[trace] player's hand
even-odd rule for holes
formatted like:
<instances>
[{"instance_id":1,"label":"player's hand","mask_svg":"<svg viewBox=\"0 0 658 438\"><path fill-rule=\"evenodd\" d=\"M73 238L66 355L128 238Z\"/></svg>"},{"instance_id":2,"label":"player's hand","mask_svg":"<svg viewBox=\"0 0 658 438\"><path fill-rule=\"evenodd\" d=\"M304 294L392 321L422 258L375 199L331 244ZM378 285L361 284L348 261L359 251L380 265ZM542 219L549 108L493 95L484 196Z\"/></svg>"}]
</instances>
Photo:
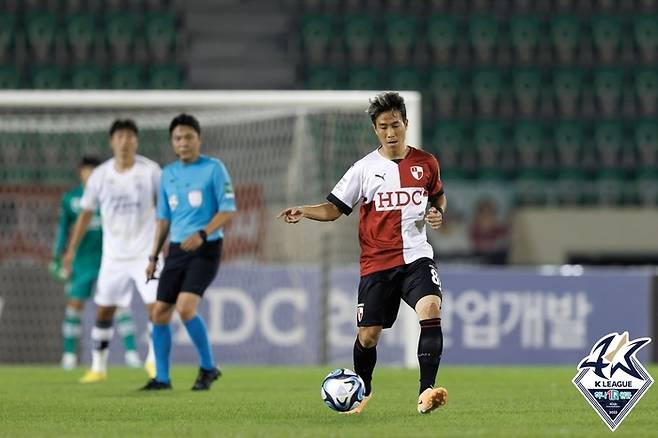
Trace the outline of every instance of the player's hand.
<instances>
[{"instance_id":1,"label":"player's hand","mask_svg":"<svg viewBox=\"0 0 658 438\"><path fill-rule=\"evenodd\" d=\"M155 274L157 266L157 262L155 261L151 261L147 266L146 271L145 269L146 276L146 280L147 282L151 280L156 279Z\"/></svg>"},{"instance_id":2,"label":"player's hand","mask_svg":"<svg viewBox=\"0 0 658 438\"><path fill-rule=\"evenodd\" d=\"M74 253L68 250L61 259L60 276L64 279L68 278L72 268L72 264L74 256Z\"/></svg>"},{"instance_id":3,"label":"player's hand","mask_svg":"<svg viewBox=\"0 0 658 438\"><path fill-rule=\"evenodd\" d=\"M193 251L200 247L203 243L203 240L199 234L200 233L193 233L181 243L181 248L185 251Z\"/></svg>"},{"instance_id":4,"label":"player's hand","mask_svg":"<svg viewBox=\"0 0 658 438\"><path fill-rule=\"evenodd\" d=\"M282 211L278 214L277 219L282 218L287 223L298 223L303 217L303 213L300 207L291 207Z\"/></svg>"},{"instance_id":5,"label":"player's hand","mask_svg":"<svg viewBox=\"0 0 658 438\"><path fill-rule=\"evenodd\" d=\"M441 212L434 207L431 207L427 212L425 218L426 223L433 229L437 229L441 227L443 220L443 216Z\"/></svg>"},{"instance_id":6,"label":"player's hand","mask_svg":"<svg viewBox=\"0 0 658 438\"><path fill-rule=\"evenodd\" d=\"M67 278L62 274L66 273L62 270L61 261L59 257L55 257L49 264L48 266L48 270L51 275L51 276L57 280L64 280Z\"/></svg>"}]
</instances>

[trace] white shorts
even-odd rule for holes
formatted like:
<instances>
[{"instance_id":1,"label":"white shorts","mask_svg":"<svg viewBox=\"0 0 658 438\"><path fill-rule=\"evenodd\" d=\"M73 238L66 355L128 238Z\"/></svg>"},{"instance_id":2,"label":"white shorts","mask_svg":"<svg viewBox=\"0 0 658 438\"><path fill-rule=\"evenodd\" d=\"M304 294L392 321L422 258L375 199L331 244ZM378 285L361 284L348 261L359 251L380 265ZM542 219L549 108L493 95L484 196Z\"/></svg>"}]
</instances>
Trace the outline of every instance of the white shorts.
<instances>
[{"instance_id":1,"label":"white shorts","mask_svg":"<svg viewBox=\"0 0 658 438\"><path fill-rule=\"evenodd\" d=\"M145 304L151 304L155 302L157 293L158 284L158 280L151 280L146 284L146 268L148 264L148 254L147 256L131 259L119 260L103 257L97 282L97 289L94 298L94 302L100 306L108 306L129 307L132 300L133 292L136 288L140 295ZM161 268L160 265L156 271L155 277L159 277Z\"/></svg>"}]
</instances>

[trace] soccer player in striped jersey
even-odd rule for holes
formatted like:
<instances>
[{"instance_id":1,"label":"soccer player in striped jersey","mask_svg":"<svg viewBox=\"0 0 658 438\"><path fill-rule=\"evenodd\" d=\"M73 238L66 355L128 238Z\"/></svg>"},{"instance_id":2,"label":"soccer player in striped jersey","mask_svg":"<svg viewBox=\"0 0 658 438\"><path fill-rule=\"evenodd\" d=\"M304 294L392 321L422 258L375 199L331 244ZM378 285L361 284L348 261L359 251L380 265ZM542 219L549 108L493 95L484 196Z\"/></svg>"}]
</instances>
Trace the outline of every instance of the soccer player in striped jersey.
<instances>
[{"instance_id":1,"label":"soccer player in striped jersey","mask_svg":"<svg viewBox=\"0 0 658 438\"><path fill-rule=\"evenodd\" d=\"M64 351L61 362L62 368L69 370L78 366L77 351L82 329L81 324L81 314L86 300L91 297L96 283L101 261L102 237L100 214L98 210L93 213L93 217L76 253L70 273L61 268L61 256L68 241L71 227L75 222L80 211L80 201L84 187L91 173L101 163L97 157L85 156L81 161L78 168L81 184L64 194L60 204L59 224L53 249L53 260L48 268L55 278L66 281L65 292L67 300L62 328ZM127 307L117 310L118 325L124 344L126 365L133 367L141 367L141 362L136 348L135 335L135 327L131 312Z\"/></svg>"},{"instance_id":2,"label":"soccer player in striped jersey","mask_svg":"<svg viewBox=\"0 0 658 438\"><path fill-rule=\"evenodd\" d=\"M420 384L417 411L422 414L428 413L447 403L447 389L434 386L443 348L440 314L442 292L432 248L427 241L425 223L435 230L441 226L446 203L438 162L434 156L406 144L405 139L408 122L403 98L396 92L378 94L371 102L368 110L379 144L377 148L350 167L322 204L291 207L282 211L278 216L288 223L296 223L304 218L320 221L334 221L344 214L348 216L356 205L360 203L359 240L361 249L357 317L358 332L353 353L355 372L362 377L366 386L364 402L348 413L359 414L370 400L372 376L376 361L376 348L382 329L391 327L396 319L401 299L418 314L421 331L418 346L418 358L420 369Z\"/></svg>"},{"instance_id":3,"label":"soccer player in striped jersey","mask_svg":"<svg viewBox=\"0 0 658 438\"><path fill-rule=\"evenodd\" d=\"M102 259L94 301L97 305L96 322L92 332L93 349L91 369L80 379L80 383L92 383L106 380L109 344L113 336L113 320L117 307L129 307L135 289L139 292L150 316L157 290L157 281L145 284L143 274L143 261L148 259L150 252L150 243L155 233L155 209L160 180L161 171L158 164L136 153L138 146L138 128L133 120L114 120L109 132L109 141L114 157L104 162L93 171L86 184L80 203L81 211L75 224L66 254L62 260L64 268L69 269L75 253L92 219L94 210L100 209L103 237ZM152 349L149 341L149 353L145 365L148 375L154 375L155 367Z\"/></svg>"}]
</instances>

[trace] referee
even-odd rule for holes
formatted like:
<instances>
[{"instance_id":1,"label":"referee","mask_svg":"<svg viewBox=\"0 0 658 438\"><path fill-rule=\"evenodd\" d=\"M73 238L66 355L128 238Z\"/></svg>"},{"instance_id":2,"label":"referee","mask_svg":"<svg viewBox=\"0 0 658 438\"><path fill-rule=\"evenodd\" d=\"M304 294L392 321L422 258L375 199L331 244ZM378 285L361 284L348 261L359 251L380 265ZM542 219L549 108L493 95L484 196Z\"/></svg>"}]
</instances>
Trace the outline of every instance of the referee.
<instances>
[{"instance_id":1,"label":"referee","mask_svg":"<svg viewBox=\"0 0 658 438\"><path fill-rule=\"evenodd\" d=\"M221 228L230 218L236 210L235 198L230 177L221 160L200 155L201 129L197 118L187 114L181 114L172 120L169 131L174 151L179 159L165 167L162 173L157 209L158 222L154 244L146 271L147 279L153 279L156 271L157 257L168 235L170 236L170 246L160 278L152 319L154 325L152 334L156 360L156 376L141 389L146 390L172 389L169 372L169 358L172 342L170 322L176 308L199 354L200 369L192 390L209 390L212 383L222 374L214 361L205 324L201 316L197 314L197 308L206 289L217 274L221 256L223 232Z\"/></svg>"}]
</instances>

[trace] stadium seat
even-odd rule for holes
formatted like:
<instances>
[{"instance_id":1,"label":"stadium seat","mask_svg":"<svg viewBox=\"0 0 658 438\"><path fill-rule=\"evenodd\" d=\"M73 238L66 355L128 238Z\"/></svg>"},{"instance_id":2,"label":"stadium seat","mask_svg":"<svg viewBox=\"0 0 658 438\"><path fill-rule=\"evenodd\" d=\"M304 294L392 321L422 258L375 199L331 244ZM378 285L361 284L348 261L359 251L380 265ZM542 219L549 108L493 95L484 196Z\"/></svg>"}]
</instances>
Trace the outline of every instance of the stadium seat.
<instances>
[{"instance_id":1,"label":"stadium seat","mask_svg":"<svg viewBox=\"0 0 658 438\"><path fill-rule=\"evenodd\" d=\"M533 116L536 114L538 102L542 88L542 84L541 71L536 68L520 68L513 71L512 84L513 91L517 106L519 115L525 117Z\"/></svg>"},{"instance_id":2,"label":"stadium seat","mask_svg":"<svg viewBox=\"0 0 658 438\"><path fill-rule=\"evenodd\" d=\"M621 70L612 68L597 70L594 74L594 91L598 104L600 114L607 117L611 117L618 114L619 110L623 87L623 74Z\"/></svg>"},{"instance_id":3,"label":"stadium seat","mask_svg":"<svg viewBox=\"0 0 658 438\"><path fill-rule=\"evenodd\" d=\"M578 18L572 15L556 16L551 22L551 37L553 45L557 55L558 61L562 63L569 63L574 61L577 50L579 46L580 36L580 24Z\"/></svg>"},{"instance_id":4,"label":"stadium seat","mask_svg":"<svg viewBox=\"0 0 658 438\"><path fill-rule=\"evenodd\" d=\"M14 37L16 21L14 16L10 14L0 14L0 57L4 57L4 55L8 52L10 47L12 44ZM3 62L5 59L0 58Z\"/></svg>"},{"instance_id":5,"label":"stadium seat","mask_svg":"<svg viewBox=\"0 0 658 438\"><path fill-rule=\"evenodd\" d=\"M460 76L457 70L449 68L434 69L431 73L429 84L431 95L435 103L435 107L440 117L445 118L455 116L457 109L457 102L460 90Z\"/></svg>"},{"instance_id":6,"label":"stadium seat","mask_svg":"<svg viewBox=\"0 0 658 438\"><path fill-rule=\"evenodd\" d=\"M418 25L416 17L409 15L392 15L386 19L386 38L388 46L392 52L395 63L399 64L408 63L410 59L417 35L418 31Z\"/></svg>"},{"instance_id":7,"label":"stadium seat","mask_svg":"<svg viewBox=\"0 0 658 438\"><path fill-rule=\"evenodd\" d=\"M584 171L576 166L572 168L561 168L558 173L553 189L555 195L559 204L572 206L581 205L589 202L591 198L591 183L587 178Z\"/></svg>"},{"instance_id":8,"label":"stadium seat","mask_svg":"<svg viewBox=\"0 0 658 438\"><path fill-rule=\"evenodd\" d=\"M540 35L540 20L537 16L517 15L510 20L510 38L516 56L517 62L524 64L528 64L534 61L536 49L539 43Z\"/></svg>"},{"instance_id":9,"label":"stadium seat","mask_svg":"<svg viewBox=\"0 0 658 438\"><path fill-rule=\"evenodd\" d=\"M655 116L658 114L657 110L658 92L658 69L652 68L639 68L635 70L634 81L635 94L636 94L639 104L641 114L648 116Z\"/></svg>"},{"instance_id":10,"label":"stadium seat","mask_svg":"<svg viewBox=\"0 0 658 438\"><path fill-rule=\"evenodd\" d=\"M541 155L544 148L545 139L544 136L544 129L541 123L532 121L523 121L514 124L513 139L515 154L518 158L522 170L535 170L541 166Z\"/></svg>"},{"instance_id":11,"label":"stadium seat","mask_svg":"<svg viewBox=\"0 0 658 438\"><path fill-rule=\"evenodd\" d=\"M636 174L634 185L636 196L640 204L649 207L655 207L658 203L658 169L654 168L646 168Z\"/></svg>"},{"instance_id":12,"label":"stadium seat","mask_svg":"<svg viewBox=\"0 0 658 438\"><path fill-rule=\"evenodd\" d=\"M81 13L79 14L72 15L67 18L66 30L67 40L74 53L76 53L78 58L81 58L94 44L96 37L96 24L94 15Z\"/></svg>"},{"instance_id":13,"label":"stadium seat","mask_svg":"<svg viewBox=\"0 0 658 438\"><path fill-rule=\"evenodd\" d=\"M141 71L139 67L130 65L131 66L117 66L112 69L110 80L110 88L115 89L138 89L142 88L142 84Z\"/></svg>"},{"instance_id":14,"label":"stadium seat","mask_svg":"<svg viewBox=\"0 0 658 438\"><path fill-rule=\"evenodd\" d=\"M146 15L144 26L145 38L150 51L155 54L158 59L162 59L166 57L167 52L171 49L175 40L176 30L176 18L173 13L165 12L157 12Z\"/></svg>"},{"instance_id":15,"label":"stadium seat","mask_svg":"<svg viewBox=\"0 0 658 438\"><path fill-rule=\"evenodd\" d=\"M307 76L306 84L309 89L323 90L340 89L340 77L338 69L334 67L317 67L310 70Z\"/></svg>"},{"instance_id":16,"label":"stadium seat","mask_svg":"<svg viewBox=\"0 0 658 438\"><path fill-rule=\"evenodd\" d=\"M621 24L618 18L613 16L597 16L592 19L592 36L600 61L604 63L609 64L616 60L619 47L621 40Z\"/></svg>"},{"instance_id":17,"label":"stadium seat","mask_svg":"<svg viewBox=\"0 0 658 438\"><path fill-rule=\"evenodd\" d=\"M0 66L0 89L16 89L20 88L20 73L15 65L6 65L4 66Z\"/></svg>"},{"instance_id":18,"label":"stadium seat","mask_svg":"<svg viewBox=\"0 0 658 438\"><path fill-rule=\"evenodd\" d=\"M555 146L558 162L558 166L568 168L577 167L580 163L584 145L584 130L581 122L560 122L554 126L553 133L553 142Z\"/></svg>"},{"instance_id":19,"label":"stadium seat","mask_svg":"<svg viewBox=\"0 0 658 438\"><path fill-rule=\"evenodd\" d=\"M423 87L423 82L420 74L416 69L408 68L394 68L390 71L389 82L389 88L395 90L403 90L407 91L412 90L421 90Z\"/></svg>"},{"instance_id":20,"label":"stadium seat","mask_svg":"<svg viewBox=\"0 0 658 438\"><path fill-rule=\"evenodd\" d=\"M350 70L348 74L347 88L350 89L357 90L380 89L381 81L380 71L376 68L364 67L362 68L355 68Z\"/></svg>"},{"instance_id":21,"label":"stadium seat","mask_svg":"<svg viewBox=\"0 0 658 438\"><path fill-rule=\"evenodd\" d=\"M623 125L619 122L600 122L594 128L594 136L593 134L594 145L598 159L596 164L606 169L614 169L620 166L621 156L621 150L623 146L624 138Z\"/></svg>"},{"instance_id":22,"label":"stadium seat","mask_svg":"<svg viewBox=\"0 0 658 438\"><path fill-rule=\"evenodd\" d=\"M148 88L153 89L178 89L182 88L182 84L180 68L175 65L157 65L150 68L148 83Z\"/></svg>"},{"instance_id":23,"label":"stadium seat","mask_svg":"<svg viewBox=\"0 0 658 438\"><path fill-rule=\"evenodd\" d=\"M26 32L28 44L34 51L39 62L45 62L50 55L50 50L54 42L56 29L56 20L55 16L45 13L36 13L27 17L26 22Z\"/></svg>"},{"instance_id":24,"label":"stadium seat","mask_svg":"<svg viewBox=\"0 0 658 438\"><path fill-rule=\"evenodd\" d=\"M366 62L375 37L375 26L373 18L368 15L354 15L346 17L345 21L343 34L345 46L347 47L352 62L361 63L361 64Z\"/></svg>"},{"instance_id":25,"label":"stadium seat","mask_svg":"<svg viewBox=\"0 0 658 438\"><path fill-rule=\"evenodd\" d=\"M126 62L128 54L134 43L136 35L137 22L135 17L131 15L121 13L117 13L109 16L106 21L105 26L105 33L108 44L112 53L115 58L115 62Z\"/></svg>"},{"instance_id":26,"label":"stadium seat","mask_svg":"<svg viewBox=\"0 0 658 438\"><path fill-rule=\"evenodd\" d=\"M102 76L99 67L95 65L83 65L83 66L72 67L71 78L71 87L75 89L99 89L104 88L102 85Z\"/></svg>"},{"instance_id":27,"label":"stadium seat","mask_svg":"<svg viewBox=\"0 0 658 438\"><path fill-rule=\"evenodd\" d=\"M479 114L485 116L493 116L497 108L497 104L501 94L502 84L502 78L499 70L494 68L486 68L477 70L473 73L472 82L472 92L478 108Z\"/></svg>"},{"instance_id":28,"label":"stadium seat","mask_svg":"<svg viewBox=\"0 0 658 438\"><path fill-rule=\"evenodd\" d=\"M464 130L463 123L458 121L453 122L449 121L442 121L437 124L434 134L432 143L431 151L436 153L440 162L443 177L446 177L445 171L462 170L466 170L462 162L462 156L470 151L465 151Z\"/></svg>"},{"instance_id":29,"label":"stadium seat","mask_svg":"<svg viewBox=\"0 0 658 438\"><path fill-rule=\"evenodd\" d=\"M578 106L582 91L582 75L581 70L575 69L564 68L553 72L553 86L558 105L559 112L564 116L569 117L575 116L578 110Z\"/></svg>"},{"instance_id":30,"label":"stadium seat","mask_svg":"<svg viewBox=\"0 0 658 438\"><path fill-rule=\"evenodd\" d=\"M521 169L519 174L514 183L514 204L517 206L538 206L545 205L547 201L549 188L547 181L545 172L535 169Z\"/></svg>"},{"instance_id":31,"label":"stadium seat","mask_svg":"<svg viewBox=\"0 0 658 438\"><path fill-rule=\"evenodd\" d=\"M63 72L58 66L44 66L33 69L32 76L32 88L39 89L59 89L64 88Z\"/></svg>"},{"instance_id":32,"label":"stadium seat","mask_svg":"<svg viewBox=\"0 0 658 438\"><path fill-rule=\"evenodd\" d=\"M648 64L657 61L658 41L658 15L645 15L635 17L633 25L633 31L635 42L640 54L641 60Z\"/></svg>"},{"instance_id":33,"label":"stadium seat","mask_svg":"<svg viewBox=\"0 0 658 438\"><path fill-rule=\"evenodd\" d=\"M503 134L503 127L499 122L493 121L479 122L474 128L473 142L478 161L478 169L479 177L483 179L503 179L505 171L501 165L502 153L504 141Z\"/></svg>"},{"instance_id":34,"label":"stadium seat","mask_svg":"<svg viewBox=\"0 0 658 438\"><path fill-rule=\"evenodd\" d=\"M469 32L468 32L470 44L474 51L476 61L480 63L488 63L493 60L494 52L498 43L498 22L493 16L487 15L474 15L469 20Z\"/></svg>"},{"instance_id":35,"label":"stadium seat","mask_svg":"<svg viewBox=\"0 0 658 438\"><path fill-rule=\"evenodd\" d=\"M434 15L430 17L427 23L427 38L429 46L432 50L435 61L441 64L447 64L451 59L451 53L456 44L458 37L458 26L456 21L452 16L443 15Z\"/></svg>"},{"instance_id":36,"label":"stadium seat","mask_svg":"<svg viewBox=\"0 0 658 438\"><path fill-rule=\"evenodd\" d=\"M600 168L592 184L592 201L599 205L617 205L629 203L635 195L632 186L626 184L623 172L619 169Z\"/></svg>"},{"instance_id":37,"label":"stadium seat","mask_svg":"<svg viewBox=\"0 0 658 438\"><path fill-rule=\"evenodd\" d=\"M650 120L639 121L634 128L634 140L636 149L639 156L640 165L644 168L658 168L658 119Z\"/></svg>"},{"instance_id":38,"label":"stadium seat","mask_svg":"<svg viewBox=\"0 0 658 438\"><path fill-rule=\"evenodd\" d=\"M334 27L332 19L330 17L322 15L307 15L302 18L300 27L300 31L303 47L308 51L313 52L317 50L323 50L327 48L334 37Z\"/></svg>"}]
</instances>

